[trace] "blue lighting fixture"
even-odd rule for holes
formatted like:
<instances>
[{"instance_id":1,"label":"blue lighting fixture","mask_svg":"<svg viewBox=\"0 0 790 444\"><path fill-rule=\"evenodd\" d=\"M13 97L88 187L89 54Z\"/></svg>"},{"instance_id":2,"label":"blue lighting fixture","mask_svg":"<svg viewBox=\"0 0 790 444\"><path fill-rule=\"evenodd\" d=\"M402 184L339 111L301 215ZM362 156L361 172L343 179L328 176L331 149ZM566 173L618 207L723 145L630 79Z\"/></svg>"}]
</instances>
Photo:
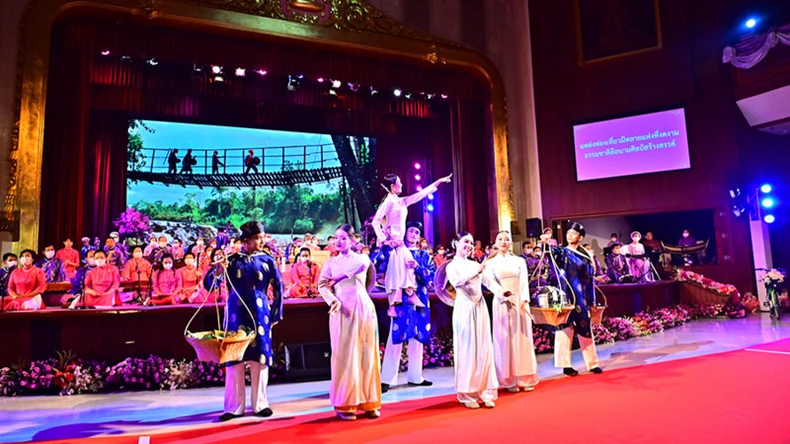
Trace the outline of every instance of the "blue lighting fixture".
<instances>
[{"instance_id":1,"label":"blue lighting fixture","mask_svg":"<svg viewBox=\"0 0 790 444\"><path fill-rule=\"evenodd\" d=\"M773 207L775 203L773 199L769 197L765 197L761 202L761 205L765 208L771 208Z\"/></svg>"},{"instance_id":2,"label":"blue lighting fixture","mask_svg":"<svg viewBox=\"0 0 790 444\"><path fill-rule=\"evenodd\" d=\"M746 28L751 29L752 29L756 26L757 22L758 21L754 18L749 18L745 23Z\"/></svg>"},{"instance_id":3,"label":"blue lighting fixture","mask_svg":"<svg viewBox=\"0 0 790 444\"><path fill-rule=\"evenodd\" d=\"M427 206L427 210L431 212L434 211L434 206L432 204L428 204Z\"/></svg>"},{"instance_id":4,"label":"blue lighting fixture","mask_svg":"<svg viewBox=\"0 0 790 444\"><path fill-rule=\"evenodd\" d=\"M769 184L765 184L761 186L760 191L763 193L770 193L772 190L772 186Z\"/></svg>"},{"instance_id":5,"label":"blue lighting fixture","mask_svg":"<svg viewBox=\"0 0 790 444\"><path fill-rule=\"evenodd\" d=\"M764 222L765 222L769 224L773 223L775 221L775 217L771 214L768 214L763 217Z\"/></svg>"}]
</instances>

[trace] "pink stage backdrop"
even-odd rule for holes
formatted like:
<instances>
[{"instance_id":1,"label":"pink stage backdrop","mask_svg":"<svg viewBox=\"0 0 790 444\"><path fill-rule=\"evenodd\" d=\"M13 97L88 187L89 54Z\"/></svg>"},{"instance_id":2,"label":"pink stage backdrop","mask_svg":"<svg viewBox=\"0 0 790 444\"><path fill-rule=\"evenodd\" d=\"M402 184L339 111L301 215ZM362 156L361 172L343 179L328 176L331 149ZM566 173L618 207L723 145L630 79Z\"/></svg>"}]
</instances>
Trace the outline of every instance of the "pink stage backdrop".
<instances>
[{"instance_id":1,"label":"pink stage backdrop","mask_svg":"<svg viewBox=\"0 0 790 444\"><path fill-rule=\"evenodd\" d=\"M577 180L581 181L633 175L690 168L690 161L684 108L574 126L574 138L577 173Z\"/></svg>"}]
</instances>

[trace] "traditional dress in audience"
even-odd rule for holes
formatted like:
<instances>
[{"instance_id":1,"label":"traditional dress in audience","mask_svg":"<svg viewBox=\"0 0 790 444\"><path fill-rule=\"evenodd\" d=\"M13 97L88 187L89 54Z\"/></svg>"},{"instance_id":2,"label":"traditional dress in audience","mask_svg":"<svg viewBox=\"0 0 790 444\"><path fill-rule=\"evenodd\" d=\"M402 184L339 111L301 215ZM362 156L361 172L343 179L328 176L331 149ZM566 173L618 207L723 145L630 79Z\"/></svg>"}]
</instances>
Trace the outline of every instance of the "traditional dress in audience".
<instances>
[{"instance_id":1,"label":"traditional dress in audience","mask_svg":"<svg viewBox=\"0 0 790 444\"><path fill-rule=\"evenodd\" d=\"M309 248L303 248L299 253L299 259L297 263L292 266L291 271L292 286L287 293L290 298L295 298L314 297L318 296L318 282L320 266L311 260L311 253Z\"/></svg>"},{"instance_id":2,"label":"traditional dress in audience","mask_svg":"<svg viewBox=\"0 0 790 444\"><path fill-rule=\"evenodd\" d=\"M58 283L67 281L67 277L65 272L65 268L63 262L55 257L54 245L49 245L45 247L44 253L44 257L38 261L35 266L43 270L47 283Z\"/></svg>"},{"instance_id":3,"label":"traditional dress in audience","mask_svg":"<svg viewBox=\"0 0 790 444\"><path fill-rule=\"evenodd\" d=\"M160 264L165 256L170 256L172 259L173 257L171 250L167 242L167 238L164 236L159 236L158 243L156 248L152 250L151 254L148 259L153 264Z\"/></svg>"},{"instance_id":4,"label":"traditional dress in audience","mask_svg":"<svg viewBox=\"0 0 790 444\"><path fill-rule=\"evenodd\" d=\"M697 242L695 238L690 235L690 231L687 229L683 231L682 236L678 242L678 246L684 247L688 247L695 246ZM683 257L684 265L688 266L693 264L699 260L699 254L695 254L693 255L689 254L685 254Z\"/></svg>"},{"instance_id":5,"label":"traditional dress in audience","mask_svg":"<svg viewBox=\"0 0 790 444\"><path fill-rule=\"evenodd\" d=\"M212 281L213 287L207 288L203 284L197 293L192 296L189 300L190 303L201 303L205 302L210 303L223 302L227 301L228 293L227 283L223 271L224 267L228 267L225 254L223 250L219 248L212 252L210 263L204 272L202 270L203 276L213 275Z\"/></svg>"},{"instance_id":6,"label":"traditional dress in audience","mask_svg":"<svg viewBox=\"0 0 790 444\"><path fill-rule=\"evenodd\" d=\"M90 238L86 237L81 238L82 245L81 252L81 260L83 265L86 263L87 253L89 251L95 250L94 249L90 242Z\"/></svg>"},{"instance_id":7,"label":"traditional dress in audience","mask_svg":"<svg viewBox=\"0 0 790 444\"><path fill-rule=\"evenodd\" d=\"M179 298L183 303L196 298L198 292L202 287L203 274L197 266L195 262L195 258L193 254L189 253L185 255L184 261L185 266L177 270L182 281L182 289Z\"/></svg>"},{"instance_id":8,"label":"traditional dress in audience","mask_svg":"<svg viewBox=\"0 0 790 444\"><path fill-rule=\"evenodd\" d=\"M606 248L612 248L616 245L620 245L620 243L619 238L617 233L612 233L610 237L610 240Z\"/></svg>"},{"instance_id":9,"label":"traditional dress in audience","mask_svg":"<svg viewBox=\"0 0 790 444\"><path fill-rule=\"evenodd\" d=\"M106 255L107 264L114 266L119 270L123 268L127 258L124 248L118 248L114 238L108 237L105 242L105 246L104 251Z\"/></svg>"},{"instance_id":10,"label":"traditional dress in audience","mask_svg":"<svg viewBox=\"0 0 790 444\"><path fill-rule=\"evenodd\" d=\"M17 268L18 260L17 256L12 253L7 253L3 255L3 266L0 270L0 296L8 296L8 284L10 276L13 270Z\"/></svg>"},{"instance_id":11,"label":"traditional dress in audience","mask_svg":"<svg viewBox=\"0 0 790 444\"><path fill-rule=\"evenodd\" d=\"M58 250L55 256L58 259L64 264L66 277L69 280L73 278L76 273L76 269L80 266L81 261L80 252L79 252L73 248L73 242L67 238L64 242L64 248Z\"/></svg>"},{"instance_id":12,"label":"traditional dress in audience","mask_svg":"<svg viewBox=\"0 0 790 444\"><path fill-rule=\"evenodd\" d=\"M532 391L539 381L537 371L537 362L534 347L529 303L530 299L529 282L530 278L525 260L510 253L512 242L509 233L504 231L497 234L496 243L497 252L487 261L483 277L484 285L495 295L492 302L493 310L494 361L499 385L511 392Z\"/></svg>"},{"instance_id":13,"label":"traditional dress in audience","mask_svg":"<svg viewBox=\"0 0 790 444\"><path fill-rule=\"evenodd\" d=\"M156 236L151 236L149 239L148 245L144 248L143 254L145 258L150 260L152 256L153 251L158 247L158 241Z\"/></svg>"},{"instance_id":14,"label":"traditional dress in audience","mask_svg":"<svg viewBox=\"0 0 790 444\"><path fill-rule=\"evenodd\" d=\"M408 341L408 368L407 381L410 386L431 386L432 382L425 380L423 376L423 353L424 345L429 345L431 341L431 322L428 289L433 280L436 269L431 255L426 251L419 249L417 243L422 233L423 227L420 222L408 222L405 240L408 248L413 256L415 265L414 269L417 286L417 294L426 307L420 308L410 304L401 304L396 307L396 317L392 318L389 335L385 351L381 374L382 386L382 392L387 392L391 386L396 384L399 370L403 344ZM377 268L386 270L386 264L380 264ZM383 258L387 258L386 253Z\"/></svg>"},{"instance_id":15,"label":"traditional dress in audience","mask_svg":"<svg viewBox=\"0 0 790 444\"><path fill-rule=\"evenodd\" d=\"M45 308L41 296L47 287L46 277L43 270L33 265L33 256L35 253L31 250L24 250L20 256L20 266L13 270L8 281L8 295L5 299L4 310L10 310L33 311Z\"/></svg>"},{"instance_id":16,"label":"traditional dress in audience","mask_svg":"<svg viewBox=\"0 0 790 444\"><path fill-rule=\"evenodd\" d=\"M108 264L106 256L103 252L98 252L95 256L96 267L89 271L86 275L84 285L84 305L88 307L107 307L115 305L121 305L121 301L118 294L118 290L120 286L120 275L118 270L115 266Z\"/></svg>"},{"instance_id":17,"label":"traditional dress in audience","mask_svg":"<svg viewBox=\"0 0 790 444\"><path fill-rule=\"evenodd\" d=\"M172 256L168 254L163 254L161 268L153 273L152 286L152 297L151 302L155 305L167 305L180 303L179 295L183 286L181 275L173 269L173 260Z\"/></svg>"},{"instance_id":18,"label":"traditional dress in audience","mask_svg":"<svg viewBox=\"0 0 790 444\"><path fill-rule=\"evenodd\" d=\"M63 296L61 300L61 304L67 304L70 302L74 302L70 305L70 309L76 306L78 298L83 294L84 290L87 273L94 269L96 266L95 256L96 250L89 250L86 259L86 264L78 269L75 275L71 280L72 287L69 293Z\"/></svg>"},{"instance_id":19,"label":"traditional dress in audience","mask_svg":"<svg viewBox=\"0 0 790 444\"><path fill-rule=\"evenodd\" d=\"M335 245L335 237L331 235L327 237L327 245L324 249L329 252L330 256L335 254L337 251L337 249Z\"/></svg>"},{"instance_id":20,"label":"traditional dress in audience","mask_svg":"<svg viewBox=\"0 0 790 444\"><path fill-rule=\"evenodd\" d=\"M249 366L251 378L251 401L254 415L261 417L269 417L274 413L269 405L266 390L269 374L269 369L273 363L272 327L282 320L283 288L281 275L274 259L261 252L263 245L263 226L257 222L251 221L241 226L244 251L228 259L227 277L230 281L229 286L233 293L229 298L226 308L227 329L234 330L244 327L256 330L256 338L247 348L241 362L228 362L226 369L224 412L220 417L220 422L240 417L244 414L246 403L245 376L245 363ZM203 286L214 289L217 275L208 273ZM273 301L271 305L268 296L269 288L272 289ZM225 275L220 271L219 275Z\"/></svg>"},{"instance_id":21,"label":"traditional dress in audience","mask_svg":"<svg viewBox=\"0 0 790 444\"><path fill-rule=\"evenodd\" d=\"M611 282L616 283L621 283L625 281L625 277L630 275L630 271L625 257L621 253L621 247L619 244L615 244L612 248L612 252L606 257L607 274Z\"/></svg>"},{"instance_id":22,"label":"traditional dress in audience","mask_svg":"<svg viewBox=\"0 0 790 444\"><path fill-rule=\"evenodd\" d=\"M554 351L555 367L562 368L565 375L572 376L578 375L578 371L573 368L571 362L571 352L574 334L578 336L579 344L587 369L596 374L601 373L589 315L588 307L595 303L594 272L593 259L580 244L586 233L584 226L574 222L566 232L567 248L554 248L550 251L565 277L557 283L568 296L572 295L576 305L576 309L572 311L566 324L559 325L555 337Z\"/></svg>"},{"instance_id":23,"label":"traditional dress in audience","mask_svg":"<svg viewBox=\"0 0 790 444\"><path fill-rule=\"evenodd\" d=\"M437 268L443 264L444 263L448 261L448 257L446 255L446 249L442 246L441 245L436 248L436 253L433 258L434 263Z\"/></svg>"},{"instance_id":24,"label":"traditional dress in audience","mask_svg":"<svg viewBox=\"0 0 790 444\"><path fill-rule=\"evenodd\" d=\"M595 269L594 276L596 282L603 284L609 283L610 281L605 269L600 262L597 256L595 256L592 246L588 244L584 244L583 248L587 251L588 255L593 258L594 265Z\"/></svg>"},{"instance_id":25,"label":"traditional dress in audience","mask_svg":"<svg viewBox=\"0 0 790 444\"><path fill-rule=\"evenodd\" d=\"M127 248L121 241L118 232L112 232L109 237L113 239L115 243L115 249L122 253L124 258L125 259L129 257L130 256L129 252Z\"/></svg>"},{"instance_id":26,"label":"traditional dress in audience","mask_svg":"<svg viewBox=\"0 0 790 444\"><path fill-rule=\"evenodd\" d=\"M621 253L626 255L628 265L630 274L639 282L651 282L655 280L651 269L651 265L649 259L645 254L645 247L639 242L641 238L641 234L635 231L631 235L632 239L632 243L626 246L621 248Z\"/></svg>"},{"instance_id":27,"label":"traditional dress in audience","mask_svg":"<svg viewBox=\"0 0 790 444\"><path fill-rule=\"evenodd\" d=\"M184 258L185 252L180 240L174 238L171 249L171 253L173 256L175 261L179 261Z\"/></svg>"},{"instance_id":28,"label":"traditional dress in audience","mask_svg":"<svg viewBox=\"0 0 790 444\"><path fill-rule=\"evenodd\" d=\"M208 271L211 267L213 262L211 258L214 257L214 251L223 251L223 256L229 256L221 249L215 249L208 247L200 255L198 261L198 267L203 275L205 276Z\"/></svg>"},{"instance_id":29,"label":"traditional dress in audience","mask_svg":"<svg viewBox=\"0 0 790 444\"><path fill-rule=\"evenodd\" d=\"M643 238L642 243L648 251L648 254L653 253L660 253L662 250L661 242L655 239L652 232L646 232L644 240Z\"/></svg>"},{"instance_id":30,"label":"traditional dress in audience","mask_svg":"<svg viewBox=\"0 0 790 444\"><path fill-rule=\"evenodd\" d=\"M558 243L556 239L553 238L553 231L552 229L547 227L542 231L541 240L549 245L553 247L558 247Z\"/></svg>"},{"instance_id":31,"label":"traditional dress in audience","mask_svg":"<svg viewBox=\"0 0 790 444\"><path fill-rule=\"evenodd\" d=\"M322 268L319 287L320 293L330 307L329 325L332 352L331 363L330 400L340 418L346 420L356 420L355 412L361 410L371 417L380 417L381 399L378 324L375 307L368 293L369 284L373 274L372 265L369 258L351 251L353 228L344 224L335 232L338 255L328 259Z\"/></svg>"},{"instance_id":32,"label":"traditional dress in audience","mask_svg":"<svg viewBox=\"0 0 790 444\"><path fill-rule=\"evenodd\" d=\"M481 400L489 408L493 408L497 395L498 384L495 366L490 320L487 306L483 297L481 277L485 266L470 260L473 253L474 241L471 234L462 232L456 235L453 244L456 250L456 256L446 266L447 282L451 284L456 293L452 317L454 358L455 362L455 387L458 399L466 408L477 409Z\"/></svg>"},{"instance_id":33,"label":"traditional dress in audience","mask_svg":"<svg viewBox=\"0 0 790 444\"><path fill-rule=\"evenodd\" d=\"M152 267L150 262L143 257L143 252L140 247L136 247L133 252L132 258L125 263L121 276L123 281L134 282L148 282L152 273Z\"/></svg>"}]
</instances>

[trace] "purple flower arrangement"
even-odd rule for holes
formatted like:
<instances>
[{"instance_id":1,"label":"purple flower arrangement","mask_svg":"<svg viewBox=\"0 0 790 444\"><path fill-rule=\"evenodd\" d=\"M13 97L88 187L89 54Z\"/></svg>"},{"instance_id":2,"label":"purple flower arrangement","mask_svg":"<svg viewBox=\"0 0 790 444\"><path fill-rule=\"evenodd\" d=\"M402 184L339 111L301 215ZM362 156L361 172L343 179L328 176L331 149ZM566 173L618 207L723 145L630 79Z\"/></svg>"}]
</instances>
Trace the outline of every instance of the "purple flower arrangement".
<instances>
[{"instance_id":1,"label":"purple flower arrangement","mask_svg":"<svg viewBox=\"0 0 790 444\"><path fill-rule=\"evenodd\" d=\"M638 336L636 328L629 318L613 317L615 318L605 318L602 323L613 336L615 341L620 341L629 339Z\"/></svg>"},{"instance_id":2,"label":"purple flower arrangement","mask_svg":"<svg viewBox=\"0 0 790 444\"><path fill-rule=\"evenodd\" d=\"M134 239L139 242L137 243L144 242L146 235L150 234L151 230L150 221L149 217L137 210L129 206L124 212L120 214L119 218L113 222L118 229L119 235L125 239Z\"/></svg>"},{"instance_id":3,"label":"purple flower arrangement","mask_svg":"<svg viewBox=\"0 0 790 444\"><path fill-rule=\"evenodd\" d=\"M611 343L615 343L615 335L610 331L602 324L593 324L592 329L596 344Z\"/></svg>"}]
</instances>

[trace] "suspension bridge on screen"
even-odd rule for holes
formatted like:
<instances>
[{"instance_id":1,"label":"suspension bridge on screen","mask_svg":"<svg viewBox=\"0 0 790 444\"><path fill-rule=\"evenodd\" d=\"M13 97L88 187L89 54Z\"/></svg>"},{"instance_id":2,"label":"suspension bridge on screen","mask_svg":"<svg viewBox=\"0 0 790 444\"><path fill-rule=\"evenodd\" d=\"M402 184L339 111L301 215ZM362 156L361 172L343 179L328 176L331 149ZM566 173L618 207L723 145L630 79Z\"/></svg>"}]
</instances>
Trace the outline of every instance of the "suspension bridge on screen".
<instances>
[{"instance_id":1,"label":"suspension bridge on screen","mask_svg":"<svg viewBox=\"0 0 790 444\"><path fill-rule=\"evenodd\" d=\"M169 185L196 186L202 188L241 187L273 187L324 182L343 177L342 168L333 143L313 145L247 148L207 149L192 149L186 161L189 149L155 148L142 148L130 154L128 165L127 178L131 180ZM178 161L173 163L173 154ZM247 161L251 150L251 161Z\"/></svg>"}]
</instances>

